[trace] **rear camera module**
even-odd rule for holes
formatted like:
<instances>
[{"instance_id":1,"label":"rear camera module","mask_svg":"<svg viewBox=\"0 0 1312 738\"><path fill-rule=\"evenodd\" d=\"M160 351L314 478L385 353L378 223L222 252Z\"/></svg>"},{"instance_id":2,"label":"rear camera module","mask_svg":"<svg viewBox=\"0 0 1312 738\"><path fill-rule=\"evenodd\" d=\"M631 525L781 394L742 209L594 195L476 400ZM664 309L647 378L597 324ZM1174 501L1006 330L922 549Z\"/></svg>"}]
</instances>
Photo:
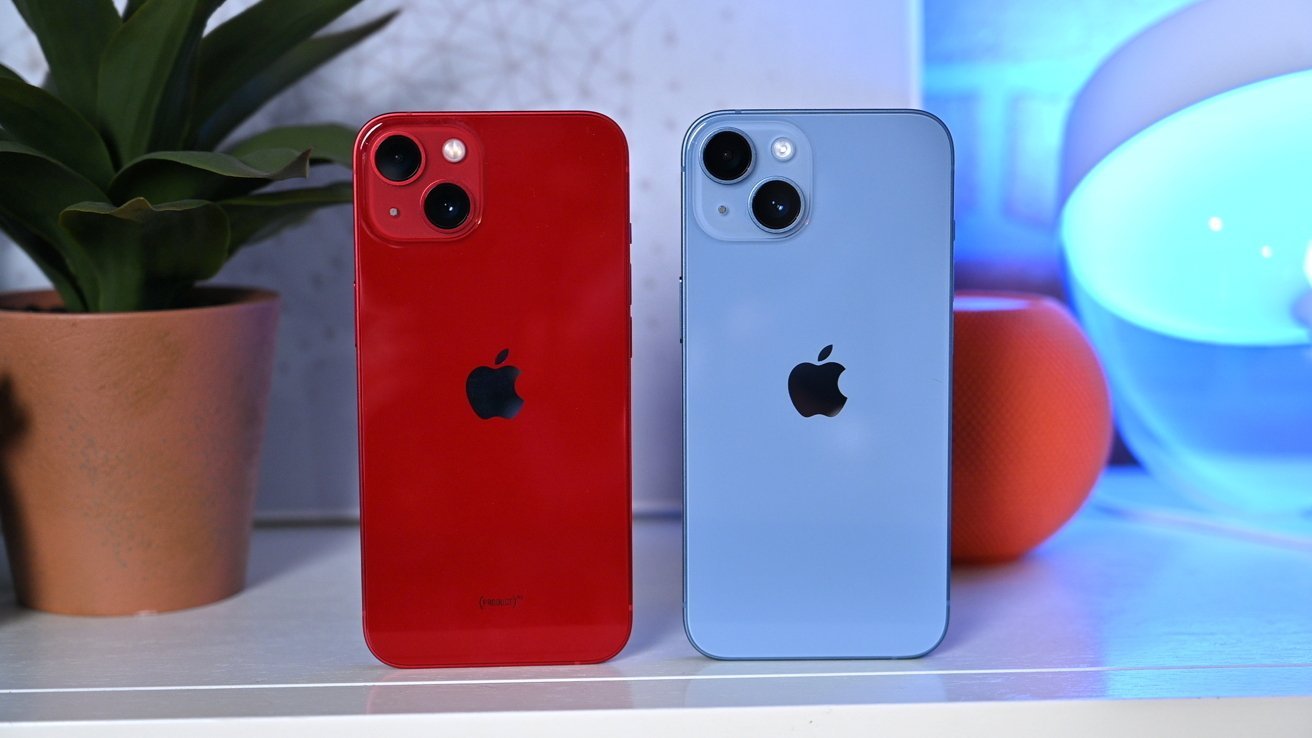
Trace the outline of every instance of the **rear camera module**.
<instances>
[{"instance_id":1,"label":"rear camera module","mask_svg":"<svg viewBox=\"0 0 1312 738\"><path fill-rule=\"evenodd\" d=\"M404 182L410 180L417 172L422 161L422 152L415 141L404 135L392 135L381 142L375 150L374 162L379 173L386 179L392 182Z\"/></svg>"},{"instance_id":2,"label":"rear camera module","mask_svg":"<svg viewBox=\"0 0 1312 738\"><path fill-rule=\"evenodd\" d=\"M455 230L465 223L471 213L471 201L467 192L458 185L450 182L443 182L432 188L424 198L424 212L430 222L437 228L443 230Z\"/></svg>"},{"instance_id":3,"label":"rear camera module","mask_svg":"<svg viewBox=\"0 0 1312 738\"><path fill-rule=\"evenodd\" d=\"M782 179L766 180L757 187L751 198L751 208L754 219L761 228L776 233L788 230L796 224L803 212L803 201L800 191L791 183Z\"/></svg>"},{"instance_id":4,"label":"rear camera module","mask_svg":"<svg viewBox=\"0 0 1312 738\"><path fill-rule=\"evenodd\" d=\"M722 130L711 136L703 147L702 156L703 167L710 177L722 183L731 183L741 180L750 171L753 161L753 153L751 142L742 134L733 130Z\"/></svg>"}]
</instances>

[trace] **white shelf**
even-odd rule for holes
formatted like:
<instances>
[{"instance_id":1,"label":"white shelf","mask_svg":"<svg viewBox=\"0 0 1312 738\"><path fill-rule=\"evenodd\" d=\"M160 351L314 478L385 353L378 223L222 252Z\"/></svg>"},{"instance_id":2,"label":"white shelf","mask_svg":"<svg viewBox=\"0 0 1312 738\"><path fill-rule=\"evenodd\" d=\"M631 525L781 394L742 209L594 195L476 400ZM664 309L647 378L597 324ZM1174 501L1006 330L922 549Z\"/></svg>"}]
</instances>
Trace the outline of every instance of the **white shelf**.
<instances>
[{"instance_id":1,"label":"white shelf","mask_svg":"<svg viewBox=\"0 0 1312 738\"><path fill-rule=\"evenodd\" d=\"M262 528L256 533L248 591L225 602L185 612L135 618L95 619L44 615L14 607L9 587L0 581L0 730L51 731L63 735L235 735L263 725L285 735L431 735L443 726L462 736L530 729L557 735L678 735L698 730L723 735L760 735L771 732L908 735L965 729L1021 735L1102 735L1152 724L1155 736L1248 733L1306 735L1312 730L1312 548L1128 516L1097 500L1149 482L1141 474L1120 472L1103 479L1103 494L1040 550L1014 565L954 571L951 627L943 645L928 658L912 661L717 662L698 655L683 636L680 611L680 527L673 518L639 520L635 530L635 614L633 638L616 660L591 666L400 671L376 663L363 645L359 624L358 531L353 527Z\"/></svg>"}]
</instances>

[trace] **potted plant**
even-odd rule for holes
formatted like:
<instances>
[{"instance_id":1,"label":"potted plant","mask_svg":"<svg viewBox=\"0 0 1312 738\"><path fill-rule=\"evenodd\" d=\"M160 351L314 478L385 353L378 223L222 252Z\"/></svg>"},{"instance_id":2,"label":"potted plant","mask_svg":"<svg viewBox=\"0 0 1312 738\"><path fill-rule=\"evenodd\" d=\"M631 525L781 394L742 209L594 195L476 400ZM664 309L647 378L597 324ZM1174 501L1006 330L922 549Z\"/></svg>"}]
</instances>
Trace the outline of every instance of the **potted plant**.
<instances>
[{"instance_id":1,"label":"potted plant","mask_svg":"<svg viewBox=\"0 0 1312 738\"><path fill-rule=\"evenodd\" d=\"M243 586L278 307L277 295L259 290L198 287L244 246L305 218L317 208L350 202L350 182L264 189L274 182L307 177L309 168L325 162L349 166L354 131L340 125L277 126L233 142L228 140L239 124L286 87L389 22L391 14L343 31L319 33L359 0L263 0L204 33L219 0L129 0L121 14L111 0L13 0L47 57L49 76L41 87L0 66L0 228L30 256L55 289L0 296L0 517L18 599L33 608L73 614L119 614L186 608L229 596Z\"/></svg>"}]
</instances>

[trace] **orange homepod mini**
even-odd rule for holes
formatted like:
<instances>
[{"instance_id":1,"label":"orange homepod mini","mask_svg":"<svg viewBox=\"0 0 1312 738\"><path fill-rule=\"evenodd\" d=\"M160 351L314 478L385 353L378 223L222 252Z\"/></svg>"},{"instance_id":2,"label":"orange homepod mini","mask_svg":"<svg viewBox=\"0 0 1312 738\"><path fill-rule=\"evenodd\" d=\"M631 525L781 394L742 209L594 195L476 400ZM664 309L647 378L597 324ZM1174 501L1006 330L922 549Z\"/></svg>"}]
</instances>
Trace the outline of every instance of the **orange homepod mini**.
<instances>
[{"instance_id":1,"label":"orange homepod mini","mask_svg":"<svg viewBox=\"0 0 1312 738\"><path fill-rule=\"evenodd\" d=\"M1108 457L1112 434L1109 391L1096 355L1071 314L1055 300L1039 295L997 292L957 292L954 303L955 331L954 358L952 559L962 562L1000 562L1015 559L1044 541L1074 515L1088 496Z\"/></svg>"}]
</instances>

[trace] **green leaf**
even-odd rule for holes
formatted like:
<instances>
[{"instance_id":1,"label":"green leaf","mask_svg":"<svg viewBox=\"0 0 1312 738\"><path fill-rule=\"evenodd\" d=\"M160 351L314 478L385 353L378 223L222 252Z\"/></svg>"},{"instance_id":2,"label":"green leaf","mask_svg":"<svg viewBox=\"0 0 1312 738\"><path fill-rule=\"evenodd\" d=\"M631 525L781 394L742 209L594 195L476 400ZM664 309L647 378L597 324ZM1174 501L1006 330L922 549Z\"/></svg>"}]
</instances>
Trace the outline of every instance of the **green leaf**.
<instances>
[{"instance_id":1,"label":"green leaf","mask_svg":"<svg viewBox=\"0 0 1312 738\"><path fill-rule=\"evenodd\" d=\"M124 21L127 20L139 10L146 0L128 0L124 8L122 15ZM226 0L208 0L209 7L206 13L207 16L213 13Z\"/></svg>"},{"instance_id":2,"label":"green leaf","mask_svg":"<svg viewBox=\"0 0 1312 738\"><path fill-rule=\"evenodd\" d=\"M298 150L311 149L310 163L336 163L347 167L351 167L356 131L343 125L333 124L276 127L250 137L232 146L227 153L239 157L264 149L289 149Z\"/></svg>"},{"instance_id":3,"label":"green leaf","mask_svg":"<svg viewBox=\"0 0 1312 738\"><path fill-rule=\"evenodd\" d=\"M122 13L122 19L125 21L129 19L143 5L146 0L128 0Z\"/></svg>"},{"instance_id":4,"label":"green leaf","mask_svg":"<svg viewBox=\"0 0 1312 738\"><path fill-rule=\"evenodd\" d=\"M0 79L9 79L16 80L21 82L24 81L21 76L8 67L0 63Z\"/></svg>"},{"instance_id":5,"label":"green leaf","mask_svg":"<svg viewBox=\"0 0 1312 738\"><path fill-rule=\"evenodd\" d=\"M147 0L114 34L105 47L100 69L97 103L98 119L119 162L130 161L159 146L160 141L181 138L191 98L185 91L189 75L194 73L195 50L212 3L205 0Z\"/></svg>"},{"instance_id":6,"label":"green leaf","mask_svg":"<svg viewBox=\"0 0 1312 738\"><path fill-rule=\"evenodd\" d=\"M85 300L75 281L70 268L59 250L35 234L6 217L0 215L0 230L7 234L32 260L38 268L50 281L63 300L65 308L72 312L84 312L87 308Z\"/></svg>"},{"instance_id":7,"label":"green leaf","mask_svg":"<svg viewBox=\"0 0 1312 738\"><path fill-rule=\"evenodd\" d=\"M392 12L367 23L345 30L308 39L287 51L266 67L262 68L242 79L240 86L221 98L197 102L195 121L197 125L195 141L200 148L214 148L243 121L282 91L339 54L387 25L397 13ZM206 62L202 56L202 72Z\"/></svg>"},{"instance_id":8,"label":"green leaf","mask_svg":"<svg viewBox=\"0 0 1312 738\"><path fill-rule=\"evenodd\" d=\"M165 202L188 199L220 200L245 195L273 181L308 175L310 152L285 149L272 149L253 152L240 158L218 152L198 151L168 151L151 153L136 159L121 170L111 183L109 191L112 202L124 202L135 197L143 197L153 202Z\"/></svg>"},{"instance_id":9,"label":"green leaf","mask_svg":"<svg viewBox=\"0 0 1312 738\"><path fill-rule=\"evenodd\" d=\"M114 173L109 154L98 132L80 115L49 92L14 79L0 78L0 123L11 139L29 146L81 173L98 186L106 186Z\"/></svg>"},{"instance_id":10,"label":"green leaf","mask_svg":"<svg viewBox=\"0 0 1312 738\"><path fill-rule=\"evenodd\" d=\"M121 19L111 0L14 0L14 4L36 36L49 66L51 81L60 98L89 121L96 121L99 78L101 56L112 36L120 29Z\"/></svg>"},{"instance_id":11,"label":"green leaf","mask_svg":"<svg viewBox=\"0 0 1312 738\"><path fill-rule=\"evenodd\" d=\"M59 212L69 204L82 201L105 201L106 197L100 189L80 175L44 154L15 142L0 142L0 205L0 216L20 227L59 253L65 265L63 269L76 284L87 305L94 304L97 293L96 275L87 255L59 225ZM27 252L39 265L46 264L58 269L57 260L46 253ZM26 250L28 245L20 237L15 239Z\"/></svg>"},{"instance_id":12,"label":"green leaf","mask_svg":"<svg viewBox=\"0 0 1312 738\"><path fill-rule=\"evenodd\" d=\"M229 256L248 243L265 239L284 229L302 222L321 207L350 203L352 199L352 186L350 182L338 182L318 187L284 190L222 201L218 203L228 215L231 231Z\"/></svg>"},{"instance_id":13,"label":"green leaf","mask_svg":"<svg viewBox=\"0 0 1312 738\"><path fill-rule=\"evenodd\" d=\"M360 0L262 0L220 25L207 35L201 44L196 107L197 120L206 120L253 77L263 72L274 62L295 46L306 40L358 3Z\"/></svg>"},{"instance_id":14,"label":"green leaf","mask_svg":"<svg viewBox=\"0 0 1312 738\"><path fill-rule=\"evenodd\" d=\"M119 207L93 202L79 203L66 208L59 218L64 229L91 254L100 284L99 300L92 308L104 312L162 309L173 307L179 297L197 281L213 277L226 261L229 232L227 217L221 208L212 202L188 200L153 206L143 198L136 198Z\"/></svg>"}]
</instances>

